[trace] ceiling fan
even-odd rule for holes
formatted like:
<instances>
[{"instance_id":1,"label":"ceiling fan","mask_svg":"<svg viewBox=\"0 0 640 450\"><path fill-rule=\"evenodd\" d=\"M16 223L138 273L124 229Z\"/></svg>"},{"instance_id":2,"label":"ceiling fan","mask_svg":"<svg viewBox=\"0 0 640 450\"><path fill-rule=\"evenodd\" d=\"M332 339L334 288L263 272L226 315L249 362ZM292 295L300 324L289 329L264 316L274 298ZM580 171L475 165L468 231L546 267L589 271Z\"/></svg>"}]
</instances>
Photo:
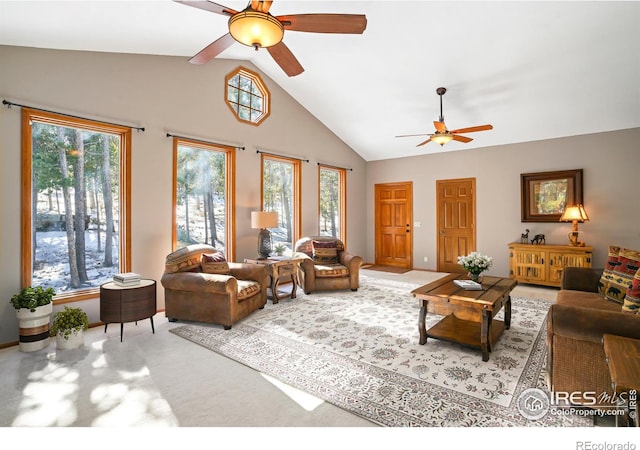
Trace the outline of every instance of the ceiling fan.
<instances>
[{"instance_id":1,"label":"ceiling fan","mask_svg":"<svg viewBox=\"0 0 640 450\"><path fill-rule=\"evenodd\" d=\"M362 34L366 28L367 20L365 15L349 14L301 14L274 16L268 12L273 1L250 1L247 7L239 12L219 4L209 1L174 0L176 2L218 14L229 16L228 26L229 32L210 44L188 61L195 64L202 64L206 63L228 48L236 41L256 49L266 48L275 61L289 77L298 75L305 70L283 41L284 30L321 33Z\"/></svg>"},{"instance_id":2,"label":"ceiling fan","mask_svg":"<svg viewBox=\"0 0 640 450\"><path fill-rule=\"evenodd\" d=\"M437 143L442 146L452 140L467 143L474 139L459 135L462 133L466 133L490 130L494 128L491 124L453 130L448 130L445 125L442 110L442 97L446 92L446 88L440 87L435 91L440 97L440 114L439 121L433 121L436 131L431 134L424 134L402 135L396 137L430 136L428 139L418 144L418 147L426 144L432 141Z\"/></svg>"}]
</instances>

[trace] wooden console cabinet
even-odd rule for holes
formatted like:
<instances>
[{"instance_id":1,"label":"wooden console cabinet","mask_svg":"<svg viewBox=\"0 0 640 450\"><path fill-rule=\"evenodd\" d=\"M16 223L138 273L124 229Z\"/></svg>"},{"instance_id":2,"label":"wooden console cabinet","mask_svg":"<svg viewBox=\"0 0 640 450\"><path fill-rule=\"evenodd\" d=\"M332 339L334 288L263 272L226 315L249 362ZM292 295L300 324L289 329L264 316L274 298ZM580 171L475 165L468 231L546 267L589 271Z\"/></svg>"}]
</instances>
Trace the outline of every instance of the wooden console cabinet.
<instances>
[{"instance_id":1,"label":"wooden console cabinet","mask_svg":"<svg viewBox=\"0 0 640 450\"><path fill-rule=\"evenodd\" d=\"M563 271L565 267L592 267L592 257L593 247L586 246L582 247L563 245L545 245L523 244L513 242L509 244L509 261L510 277L520 282L525 283L549 286L560 287L561 285Z\"/></svg>"}]
</instances>

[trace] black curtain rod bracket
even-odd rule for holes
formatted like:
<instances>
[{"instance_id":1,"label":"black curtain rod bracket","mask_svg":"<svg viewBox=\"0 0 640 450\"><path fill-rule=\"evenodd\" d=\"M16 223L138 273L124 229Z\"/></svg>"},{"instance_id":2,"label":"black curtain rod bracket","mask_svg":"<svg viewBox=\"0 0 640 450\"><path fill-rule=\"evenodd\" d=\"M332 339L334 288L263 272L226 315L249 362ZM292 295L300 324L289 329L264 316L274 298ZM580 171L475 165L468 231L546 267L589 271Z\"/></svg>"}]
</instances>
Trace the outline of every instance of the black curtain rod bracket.
<instances>
[{"instance_id":1,"label":"black curtain rod bracket","mask_svg":"<svg viewBox=\"0 0 640 450\"><path fill-rule=\"evenodd\" d=\"M3 99L2 103L9 108L13 106L19 106L17 107L27 108L43 112L60 115L77 119L88 120L105 123L105 124L118 126L130 128L139 131L144 132L146 128L142 127L137 127L129 125L125 125L118 123L110 122L99 119L90 118L49 110L37 107L30 106L16 103Z\"/></svg>"}]
</instances>

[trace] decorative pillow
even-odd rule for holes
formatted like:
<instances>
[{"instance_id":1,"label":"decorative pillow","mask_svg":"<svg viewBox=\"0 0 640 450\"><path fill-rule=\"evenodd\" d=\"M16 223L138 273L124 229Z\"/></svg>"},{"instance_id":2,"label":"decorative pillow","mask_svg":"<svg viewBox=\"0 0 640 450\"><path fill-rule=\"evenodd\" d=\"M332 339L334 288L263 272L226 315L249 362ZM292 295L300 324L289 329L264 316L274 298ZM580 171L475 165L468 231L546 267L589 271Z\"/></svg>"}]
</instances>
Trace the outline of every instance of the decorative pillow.
<instances>
[{"instance_id":1,"label":"decorative pillow","mask_svg":"<svg viewBox=\"0 0 640 450\"><path fill-rule=\"evenodd\" d=\"M622 311L636 314L640 314L640 270L638 270L635 275L632 281L631 287L627 290L626 294L622 308Z\"/></svg>"},{"instance_id":2,"label":"decorative pillow","mask_svg":"<svg viewBox=\"0 0 640 450\"><path fill-rule=\"evenodd\" d=\"M230 274L230 269L225 257L222 252L217 252L215 253L203 253L201 256L201 265L203 273L218 274L226 275Z\"/></svg>"},{"instance_id":3,"label":"decorative pillow","mask_svg":"<svg viewBox=\"0 0 640 450\"><path fill-rule=\"evenodd\" d=\"M609 300L623 305L627 291L632 285L633 279L636 273L640 268L640 251L625 249L620 249L618 264L611 273L611 277L605 292L605 297Z\"/></svg>"},{"instance_id":4,"label":"decorative pillow","mask_svg":"<svg viewBox=\"0 0 640 450\"><path fill-rule=\"evenodd\" d=\"M216 250L212 247L204 244L195 244L180 248L168 255L165 262L165 272L170 273L194 271L200 271L201 252L214 251Z\"/></svg>"},{"instance_id":5,"label":"decorative pillow","mask_svg":"<svg viewBox=\"0 0 640 450\"><path fill-rule=\"evenodd\" d=\"M312 242L313 250L313 257L314 263L325 264L336 264L339 262L337 252L337 246L335 241L319 241L315 240Z\"/></svg>"},{"instance_id":6,"label":"decorative pillow","mask_svg":"<svg viewBox=\"0 0 640 450\"><path fill-rule=\"evenodd\" d=\"M612 273L615 268L620 264L619 257L620 247L612 245L608 247L608 258L605 264L604 270L600 280L598 284L598 292L604 296L606 293L609 283L613 276Z\"/></svg>"}]
</instances>

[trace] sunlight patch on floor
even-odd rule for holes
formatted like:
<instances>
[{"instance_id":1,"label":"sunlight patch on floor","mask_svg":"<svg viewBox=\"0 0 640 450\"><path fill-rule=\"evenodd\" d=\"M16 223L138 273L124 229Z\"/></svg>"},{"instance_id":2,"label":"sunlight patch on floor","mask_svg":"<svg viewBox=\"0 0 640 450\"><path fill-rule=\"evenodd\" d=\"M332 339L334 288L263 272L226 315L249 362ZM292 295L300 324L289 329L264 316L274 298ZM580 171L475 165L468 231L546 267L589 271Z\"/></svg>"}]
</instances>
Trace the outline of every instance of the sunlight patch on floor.
<instances>
[{"instance_id":1,"label":"sunlight patch on floor","mask_svg":"<svg viewBox=\"0 0 640 450\"><path fill-rule=\"evenodd\" d=\"M274 385L304 409L307 411L313 411L324 402L324 400L290 386L261 372L261 376Z\"/></svg>"}]
</instances>

